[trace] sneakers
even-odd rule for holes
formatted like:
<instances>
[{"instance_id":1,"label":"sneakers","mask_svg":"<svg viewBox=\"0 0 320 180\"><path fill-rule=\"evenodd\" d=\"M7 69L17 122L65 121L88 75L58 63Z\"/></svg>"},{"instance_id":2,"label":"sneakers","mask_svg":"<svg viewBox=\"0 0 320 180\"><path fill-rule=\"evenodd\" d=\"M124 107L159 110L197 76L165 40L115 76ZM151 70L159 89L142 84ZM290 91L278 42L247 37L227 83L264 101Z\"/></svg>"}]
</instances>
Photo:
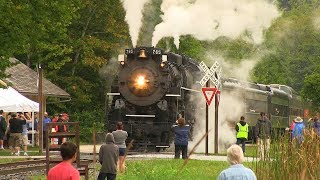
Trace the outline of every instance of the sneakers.
<instances>
[{"instance_id":1,"label":"sneakers","mask_svg":"<svg viewBox=\"0 0 320 180\"><path fill-rule=\"evenodd\" d=\"M20 153L14 153L15 156L20 156Z\"/></svg>"},{"instance_id":2,"label":"sneakers","mask_svg":"<svg viewBox=\"0 0 320 180\"><path fill-rule=\"evenodd\" d=\"M28 156L27 152L24 152L24 156Z\"/></svg>"}]
</instances>

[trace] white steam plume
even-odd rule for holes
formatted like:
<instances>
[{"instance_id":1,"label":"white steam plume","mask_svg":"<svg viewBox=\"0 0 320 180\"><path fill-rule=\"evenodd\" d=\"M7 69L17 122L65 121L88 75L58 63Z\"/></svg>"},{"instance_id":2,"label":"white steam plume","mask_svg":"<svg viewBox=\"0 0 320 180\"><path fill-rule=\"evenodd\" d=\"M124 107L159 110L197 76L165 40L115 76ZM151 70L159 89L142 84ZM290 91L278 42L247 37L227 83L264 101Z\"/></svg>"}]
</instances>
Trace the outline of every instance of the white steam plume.
<instances>
[{"instance_id":1,"label":"white steam plume","mask_svg":"<svg viewBox=\"0 0 320 180\"><path fill-rule=\"evenodd\" d=\"M239 121L240 117L244 115L244 102L241 97L236 90L231 92L229 92L222 90L220 98L219 108L218 129L218 152L222 152L226 150L231 144L235 144L236 140L235 124ZM205 101L201 92L192 96L191 102L197 102L196 121L193 132L193 141L190 142L189 146L189 150L198 142L205 133L205 125L206 121L205 114ZM214 99L209 107L209 124L208 129L211 130L208 136L209 141L208 148L209 153L214 153L215 135L215 130L214 126L215 118L215 106ZM203 140L199 145L195 152L199 153L205 153L205 141Z\"/></svg>"},{"instance_id":2,"label":"white steam plume","mask_svg":"<svg viewBox=\"0 0 320 180\"><path fill-rule=\"evenodd\" d=\"M266 0L197 0L192 3L184 0L163 0L161 7L163 13L162 18L163 22L157 25L153 34L152 45L154 46L164 37L173 37L175 45L179 48L179 37L183 35L191 35L200 40L213 40L221 36L226 36L232 38L236 38L243 34L250 35L254 43L261 43L263 40L263 30L267 28L271 25L273 19L277 18L280 14L275 5Z\"/></svg>"},{"instance_id":3,"label":"white steam plume","mask_svg":"<svg viewBox=\"0 0 320 180\"><path fill-rule=\"evenodd\" d=\"M142 16L143 18L142 12L144 5L150 0L121 0L121 1L123 4L123 6L126 11L126 16L125 18L129 26L129 31L132 41L133 47L135 47L137 43L138 38L140 29L142 24Z\"/></svg>"}]
</instances>

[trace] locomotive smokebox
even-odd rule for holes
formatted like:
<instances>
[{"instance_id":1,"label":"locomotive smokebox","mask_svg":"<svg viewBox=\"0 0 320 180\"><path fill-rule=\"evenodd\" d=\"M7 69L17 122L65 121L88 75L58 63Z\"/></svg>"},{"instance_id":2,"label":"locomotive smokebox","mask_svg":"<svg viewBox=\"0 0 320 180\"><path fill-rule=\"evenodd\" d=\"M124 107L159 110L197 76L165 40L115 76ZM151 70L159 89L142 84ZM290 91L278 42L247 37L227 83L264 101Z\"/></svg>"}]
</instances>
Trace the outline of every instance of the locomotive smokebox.
<instances>
[{"instance_id":1,"label":"locomotive smokebox","mask_svg":"<svg viewBox=\"0 0 320 180\"><path fill-rule=\"evenodd\" d=\"M168 90L170 85L171 79L170 75L162 65L161 67L161 50L159 54L154 54L157 52L146 49L140 49L131 54L127 54L127 60L125 66L121 66L119 74L119 90L121 94L126 100L135 105L142 106L147 106L155 103L162 99Z\"/></svg>"}]
</instances>

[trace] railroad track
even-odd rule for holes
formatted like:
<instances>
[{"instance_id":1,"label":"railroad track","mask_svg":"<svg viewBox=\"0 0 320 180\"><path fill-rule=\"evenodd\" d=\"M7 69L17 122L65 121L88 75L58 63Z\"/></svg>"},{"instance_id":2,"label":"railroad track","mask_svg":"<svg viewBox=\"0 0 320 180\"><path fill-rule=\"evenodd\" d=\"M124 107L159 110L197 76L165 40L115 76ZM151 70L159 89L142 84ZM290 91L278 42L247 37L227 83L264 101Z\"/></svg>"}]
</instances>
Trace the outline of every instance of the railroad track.
<instances>
[{"instance_id":1,"label":"railroad track","mask_svg":"<svg viewBox=\"0 0 320 180\"><path fill-rule=\"evenodd\" d=\"M16 162L10 163L0 164L0 179L18 179L23 177L26 175L31 175L37 173L43 173L46 167L46 161L45 159L41 159L39 160L32 160Z\"/></svg>"},{"instance_id":2,"label":"railroad track","mask_svg":"<svg viewBox=\"0 0 320 180\"><path fill-rule=\"evenodd\" d=\"M10 163L0 164L0 180L6 180L8 179L13 180L18 179L16 180L26 179L26 177L34 175L42 175L46 173L46 160L44 159L37 159L39 160L34 160L22 161ZM82 159L81 161L82 167L78 168L79 172L83 172L83 165L88 165L92 163L93 161L89 159Z\"/></svg>"}]
</instances>

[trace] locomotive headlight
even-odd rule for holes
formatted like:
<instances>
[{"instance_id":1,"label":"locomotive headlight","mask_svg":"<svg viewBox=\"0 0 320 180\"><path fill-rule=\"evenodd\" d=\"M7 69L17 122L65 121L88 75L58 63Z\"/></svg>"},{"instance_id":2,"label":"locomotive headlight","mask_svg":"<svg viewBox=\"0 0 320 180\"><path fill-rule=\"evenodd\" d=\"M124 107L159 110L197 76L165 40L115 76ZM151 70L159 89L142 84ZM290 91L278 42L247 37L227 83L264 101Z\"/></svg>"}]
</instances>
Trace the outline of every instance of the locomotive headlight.
<instances>
[{"instance_id":1,"label":"locomotive headlight","mask_svg":"<svg viewBox=\"0 0 320 180\"><path fill-rule=\"evenodd\" d=\"M161 64L160 62L160 66L162 69L165 65L166 64L162 62Z\"/></svg>"},{"instance_id":2,"label":"locomotive headlight","mask_svg":"<svg viewBox=\"0 0 320 180\"><path fill-rule=\"evenodd\" d=\"M146 77L141 75L137 77L135 81L137 82L135 83L137 88L140 89L142 89L146 87L148 80L145 78Z\"/></svg>"}]
</instances>

